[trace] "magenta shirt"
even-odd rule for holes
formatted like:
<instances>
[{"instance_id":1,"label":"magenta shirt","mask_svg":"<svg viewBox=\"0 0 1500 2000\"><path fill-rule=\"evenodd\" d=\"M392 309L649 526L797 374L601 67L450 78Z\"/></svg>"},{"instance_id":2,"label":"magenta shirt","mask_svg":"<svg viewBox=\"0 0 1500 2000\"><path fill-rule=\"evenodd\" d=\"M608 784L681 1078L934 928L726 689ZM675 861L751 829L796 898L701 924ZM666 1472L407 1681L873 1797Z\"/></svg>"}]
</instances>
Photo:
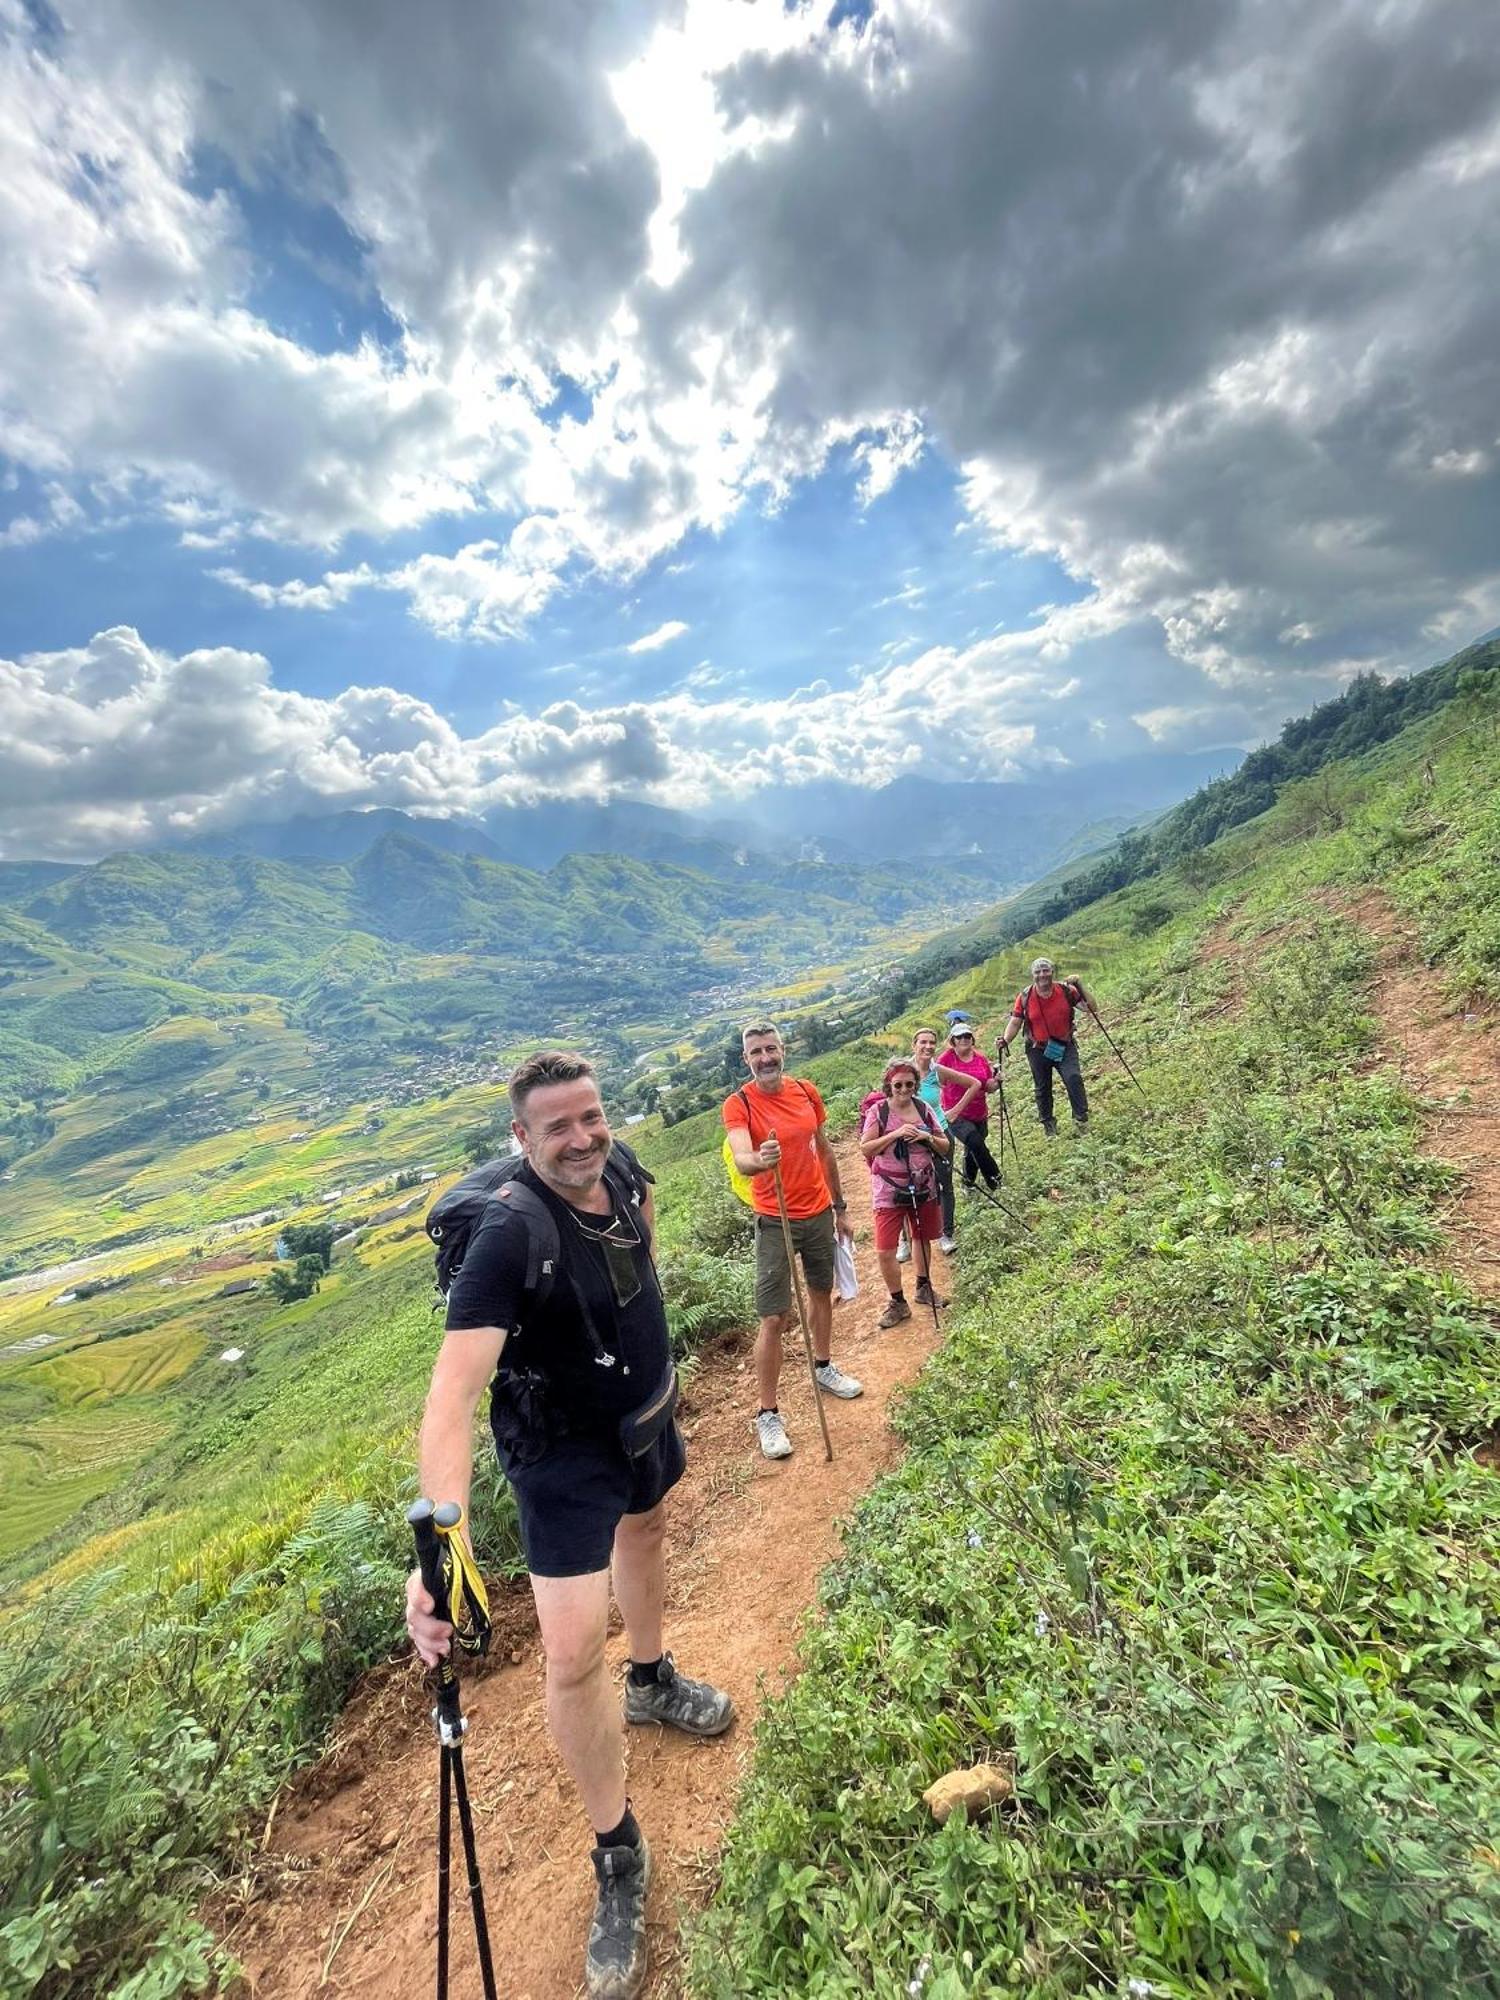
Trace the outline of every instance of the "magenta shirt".
<instances>
[{"instance_id":1,"label":"magenta shirt","mask_svg":"<svg viewBox=\"0 0 1500 2000\"><path fill-rule=\"evenodd\" d=\"M993 1076L993 1067L987 1058L976 1050L969 1058L961 1058L951 1047L939 1053L936 1059L943 1066L960 1070L970 1076L986 1081ZM952 1115L966 1088L941 1078L942 1109L945 1115ZM963 1116L982 1122L987 1120L987 1097L980 1092L971 1101Z\"/></svg>"}]
</instances>

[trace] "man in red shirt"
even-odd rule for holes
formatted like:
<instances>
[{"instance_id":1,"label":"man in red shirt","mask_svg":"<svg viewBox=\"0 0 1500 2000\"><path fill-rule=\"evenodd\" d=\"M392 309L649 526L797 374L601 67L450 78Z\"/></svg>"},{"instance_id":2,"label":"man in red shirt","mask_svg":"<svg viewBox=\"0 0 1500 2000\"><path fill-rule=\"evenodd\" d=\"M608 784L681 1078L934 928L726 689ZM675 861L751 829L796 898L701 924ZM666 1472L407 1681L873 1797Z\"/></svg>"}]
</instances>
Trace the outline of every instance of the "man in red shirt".
<instances>
[{"instance_id":1,"label":"man in red shirt","mask_svg":"<svg viewBox=\"0 0 1500 2000\"><path fill-rule=\"evenodd\" d=\"M1036 1103L1043 1129L1049 1139L1058 1136L1054 1110L1054 1076L1060 1076L1065 1087L1075 1125L1081 1130L1087 1127L1089 1112L1074 1030L1074 1014L1080 1004L1095 1014L1094 1004L1079 980L1057 981L1052 960L1040 956L1032 964L1032 984L1018 995L1000 1042L1001 1057L1017 1035L1024 1032L1026 1052L1033 1079Z\"/></svg>"},{"instance_id":2,"label":"man in red shirt","mask_svg":"<svg viewBox=\"0 0 1500 2000\"><path fill-rule=\"evenodd\" d=\"M759 1407L754 1424L762 1453L769 1458L786 1458L793 1450L776 1403L784 1332L790 1316L792 1287L772 1170L779 1165L794 1251L802 1260L818 1381L824 1394L847 1399L860 1396L863 1385L837 1368L831 1357L835 1232L852 1237L836 1161L827 1137L823 1102L814 1085L785 1074L783 1044L778 1030L771 1023L756 1023L743 1029L742 1045L751 1080L724 1101L722 1115L736 1167L751 1181L756 1217L755 1301L760 1320L755 1355Z\"/></svg>"}]
</instances>

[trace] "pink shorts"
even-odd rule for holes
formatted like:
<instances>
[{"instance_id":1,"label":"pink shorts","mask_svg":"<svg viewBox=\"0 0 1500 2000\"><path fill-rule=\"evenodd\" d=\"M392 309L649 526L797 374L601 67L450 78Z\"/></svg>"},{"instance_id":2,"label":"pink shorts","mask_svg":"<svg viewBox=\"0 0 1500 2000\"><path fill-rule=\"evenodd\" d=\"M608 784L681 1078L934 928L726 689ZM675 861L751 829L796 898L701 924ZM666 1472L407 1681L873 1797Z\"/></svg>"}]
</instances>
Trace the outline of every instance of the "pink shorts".
<instances>
[{"instance_id":1,"label":"pink shorts","mask_svg":"<svg viewBox=\"0 0 1500 2000\"><path fill-rule=\"evenodd\" d=\"M877 1251L891 1251L897 1248L904 1225L912 1225L917 1239L927 1243L937 1240L941 1234L941 1207L937 1199L924 1204L917 1210L893 1207L873 1208L875 1244Z\"/></svg>"}]
</instances>

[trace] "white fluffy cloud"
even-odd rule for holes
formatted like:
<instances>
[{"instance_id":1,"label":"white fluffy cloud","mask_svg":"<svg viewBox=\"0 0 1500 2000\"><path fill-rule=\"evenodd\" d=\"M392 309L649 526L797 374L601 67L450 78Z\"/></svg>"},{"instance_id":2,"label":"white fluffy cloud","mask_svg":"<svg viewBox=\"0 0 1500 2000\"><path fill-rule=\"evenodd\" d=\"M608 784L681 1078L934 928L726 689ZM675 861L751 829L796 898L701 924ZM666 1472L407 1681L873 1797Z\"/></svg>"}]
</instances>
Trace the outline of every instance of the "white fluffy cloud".
<instances>
[{"instance_id":1,"label":"white fluffy cloud","mask_svg":"<svg viewBox=\"0 0 1500 2000\"><path fill-rule=\"evenodd\" d=\"M1153 736L1255 727L1364 665L1410 665L1500 618L1500 49L1490 1L1228 0L1214 7L880 0L868 25L826 30L827 4L542 0L205 7L190 0L96 0L42 29L21 0L0 0L0 447L45 493L7 532L13 546L67 529L90 492L169 514L224 582L270 608L335 613L357 590L395 591L433 631L480 641L514 636L577 574L626 574L849 450L868 505L930 449L961 465L972 520L1000 544L1058 558L1087 594L990 650L1022 671L1145 633L1191 684L1146 686L1125 706ZM913 737L870 710L854 743L839 698L704 706L669 695L648 727L616 713L515 725L506 772L647 785L818 771L822 756L909 758ZM253 234L217 159L248 189L290 190L343 218L389 337L321 352L266 317ZM411 768L340 748L334 718L233 668L286 785L332 798L407 785L460 795L486 765L434 733ZM88 812L106 810L97 781L155 701L182 728L188 664L147 653L123 708L83 704L32 662L7 670L74 722ZM459 552L338 561L345 537L411 535L440 514L487 517ZM268 584L227 552L237 532L328 552ZM559 422L552 399L564 376L584 391Z\"/></svg>"},{"instance_id":2,"label":"white fluffy cloud","mask_svg":"<svg viewBox=\"0 0 1500 2000\"><path fill-rule=\"evenodd\" d=\"M677 619L665 622L650 632L627 644L625 650L633 656L660 650L686 634L690 627L684 622Z\"/></svg>"},{"instance_id":3,"label":"white fluffy cloud","mask_svg":"<svg viewBox=\"0 0 1500 2000\"><path fill-rule=\"evenodd\" d=\"M1330 674L1420 660L1454 629L1474 631L1500 609L1500 292L1500 45L1488 0L1411 0L1399 7L1147 4L1104 12L1082 0L998 9L988 0L886 0L866 35L745 59L721 81L726 108L784 135L728 162L683 211L684 272L653 325L663 369L701 343L705 324L752 328L778 361L765 449L804 449L812 427L855 426L872 411L908 408L967 470L969 506L999 542L1059 557L1119 625L1149 617L1176 656L1228 686L1317 664Z\"/></svg>"},{"instance_id":4,"label":"white fluffy cloud","mask_svg":"<svg viewBox=\"0 0 1500 2000\"><path fill-rule=\"evenodd\" d=\"M849 693L820 682L777 702L747 697L704 700L688 687L655 702L586 707L564 700L535 714L511 713L490 730L464 738L429 704L387 687L350 687L334 699L316 699L276 688L264 656L227 647L173 656L152 648L130 628L115 628L77 649L0 662L0 856L90 857L171 834L302 812L381 804L453 813L559 794L594 797L620 791L677 805L717 805L765 786L834 779L879 781L940 759L953 777L997 777L1050 757L1028 717L1038 703L1066 694L1042 666L1016 663L999 645L974 648L961 658L944 648L873 673ZM933 696L961 671L970 716L962 728L939 714Z\"/></svg>"}]
</instances>

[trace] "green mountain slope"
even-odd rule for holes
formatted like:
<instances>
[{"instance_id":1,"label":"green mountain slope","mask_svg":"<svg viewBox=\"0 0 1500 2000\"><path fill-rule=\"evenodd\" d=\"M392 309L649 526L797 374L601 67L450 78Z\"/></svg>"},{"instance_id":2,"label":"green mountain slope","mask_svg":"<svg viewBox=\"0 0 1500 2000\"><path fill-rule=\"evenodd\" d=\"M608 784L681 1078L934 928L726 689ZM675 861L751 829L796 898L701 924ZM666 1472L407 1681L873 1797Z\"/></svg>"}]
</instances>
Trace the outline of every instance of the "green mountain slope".
<instances>
[{"instance_id":1,"label":"green mountain slope","mask_svg":"<svg viewBox=\"0 0 1500 2000\"><path fill-rule=\"evenodd\" d=\"M1294 777L1269 812L900 1002L899 1013L807 1065L841 1122L916 1020L960 999L995 1020L1036 944L1081 963L1154 1100L1145 1108L1096 1042L1087 1051L1097 1116L1088 1138L1049 1149L1023 1117L1016 1195L1032 1235L981 1209L964 1216L961 1299L945 1350L903 1410L908 1461L860 1510L801 1676L769 1716L691 1977L698 1995L870 1992L878 2000L1020 1990L1051 2000L1145 1989L1201 1998L1490 1992L1500 1954L1497 1487L1477 1452L1500 1414L1495 1323L1440 1265L1453 1176L1421 1157L1419 1112L1375 1047L1367 1007L1370 951L1349 909L1374 886L1418 928L1439 1031L1455 1031L1461 995L1490 1010L1500 998L1500 724L1466 695L1356 758L1324 763L1331 784L1311 810ZM0 1746L0 1840L14 1863L0 1896L0 1984L68 2000L144 1975L159 1995L213 1985L220 1962L194 1917L206 1873L247 1850L281 1776L314 1750L354 1674L397 1642L403 1486L434 1337L422 1249L399 1217L300 1307L209 1300L224 1274L205 1270L194 1352L161 1348L173 1428L137 1436L139 1475L89 1503L96 1542L67 1544L0 1632ZM726 1215L714 1117L635 1128L660 1177L667 1291L682 1333L749 1322L745 1257ZM0 1361L33 1416L66 1384L79 1427L43 1433L47 1451L97 1444L115 1356L80 1323L58 1347ZM336 1142L286 1136L224 1183L223 1132L174 1157L164 1200L210 1202L255 1174L315 1173ZM982 1757L1014 1759L1018 1805L934 1829L919 1793L942 1769ZM134 1032L136 1051L245 1031L303 1046L282 1015L184 1014ZM514 1554L506 1502L480 1492L480 1545L492 1566ZM468 1114L454 1101L410 1109L424 1140ZM117 1405L132 1425L153 1409L144 1360ZM209 1330L251 1350L244 1371L218 1363ZM131 1316L159 1292L145 1245Z\"/></svg>"}]
</instances>

